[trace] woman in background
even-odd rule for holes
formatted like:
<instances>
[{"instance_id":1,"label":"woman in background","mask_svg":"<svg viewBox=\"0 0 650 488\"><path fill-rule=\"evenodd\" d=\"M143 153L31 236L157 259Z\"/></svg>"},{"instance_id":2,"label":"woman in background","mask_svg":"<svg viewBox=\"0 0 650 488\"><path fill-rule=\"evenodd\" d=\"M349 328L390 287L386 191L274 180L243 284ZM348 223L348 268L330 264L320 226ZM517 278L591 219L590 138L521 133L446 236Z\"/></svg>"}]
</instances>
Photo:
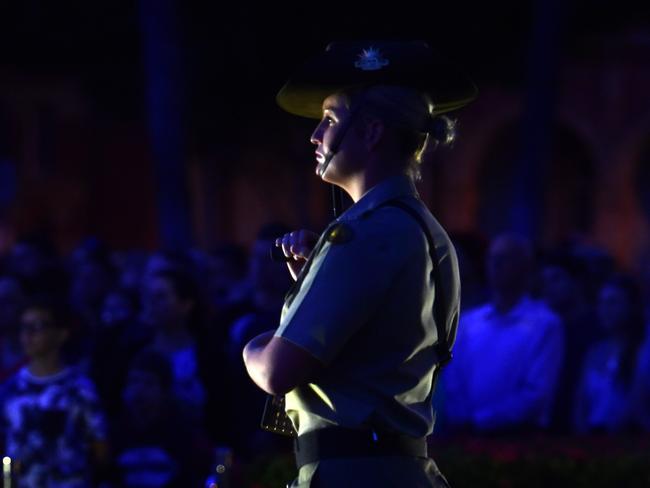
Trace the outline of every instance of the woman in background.
<instances>
[{"instance_id":1,"label":"woman in background","mask_svg":"<svg viewBox=\"0 0 650 488\"><path fill-rule=\"evenodd\" d=\"M577 433L604 432L610 433L626 431L643 424L641 403L648 397L648 374L642 366L648 363L649 349L645 340L645 325L643 303L639 285L629 276L615 276L604 283L600 288L597 306L597 322L606 335L605 339L593 345L586 354L575 405L574 426Z\"/></svg>"}]
</instances>

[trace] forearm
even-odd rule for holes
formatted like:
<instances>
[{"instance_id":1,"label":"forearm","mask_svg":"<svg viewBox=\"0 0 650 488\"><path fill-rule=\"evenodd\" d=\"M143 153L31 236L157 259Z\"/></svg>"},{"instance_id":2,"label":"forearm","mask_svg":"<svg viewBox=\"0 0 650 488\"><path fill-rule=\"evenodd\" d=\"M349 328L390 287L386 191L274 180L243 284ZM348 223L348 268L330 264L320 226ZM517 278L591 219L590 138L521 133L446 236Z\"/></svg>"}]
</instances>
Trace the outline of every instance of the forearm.
<instances>
[{"instance_id":1,"label":"forearm","mask_svg":"<svg viewBox=\"0 0 650 488\"><path fill-rule=\"evenodd\" d=\"M273 393L270 390L270 370L268 367L268 361L265 355L265 348L271 340L275 331L271 330L259 335L254 338L244 347L243 354L243 359L248 373L250 377L257 386L268 393Z\"/></svg>"}]
</instances>

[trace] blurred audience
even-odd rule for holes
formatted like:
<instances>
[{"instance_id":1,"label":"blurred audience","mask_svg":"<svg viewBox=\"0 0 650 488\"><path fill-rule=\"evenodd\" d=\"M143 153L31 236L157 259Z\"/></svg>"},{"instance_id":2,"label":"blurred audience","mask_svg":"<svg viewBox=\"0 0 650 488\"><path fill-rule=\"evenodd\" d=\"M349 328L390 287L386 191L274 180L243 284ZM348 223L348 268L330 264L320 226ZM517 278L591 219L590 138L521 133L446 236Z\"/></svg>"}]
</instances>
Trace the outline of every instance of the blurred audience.
<instances>
[{"instance_id":1,"label":"blurred audience","mask_svg":"<svg viewBox=\"0 0 650 488\"><path fill-rule=\"evenodd\" d=\"M174 391L174 373L165 355L151 348L137 355L131 364L123 393L121 414L113 432L115 459L115 482L122 488L188 488L201 487L209 472L211 459L211 443L192 420L186 417L185 409L179 407Z\"/></svg>"},{"instance_id":2,"label":"blurred audience","mask_svg":"<svg viewBox=\"0 0 650 488\"><path fill-rule=\"evenodd\" d=\"M118 413L121 403L121 396L130 362L136 354L150 344L153 338L153 330L142 323L139 316L139 304L137 298L128 292L118 288L109 292L103 301L100 316L100 325L93 338L90 361L90 374L95 382L105 409L110 416L114 416Z\"/></svg>"},{"instance_id":3,"label":"blurred audience","mask_svg":"<svg viewBox=\"0 0 650 488\"><path fill-rule=\"evenodd\" d=\"M597 323L606 335L604 339L591 347L588 351L583 365L581 378L576 396L574 424L578 433L631 431L643 426L649 415L647 399L650 391L648 381L650 377L648 344L646 340L646 326L644 316L644 305L639 285L630 276L615 276L606 281L600 288L597 306Z\"/></svg>"},{"instance_id":4,"label":"blurred audience","mask_svg":"<svg viewBox=\"0 0 650 488\"><path fill-rule=\"evenodd\" d=\"M104 480L112 487L200 487L208 476L215 446L224 444L240 463L265 453L289 452L289 440L260 430L259 424L266 397L247 377L240 350L253 336L277 326L285 294L292 283L283 263L272 262L268 254L276 238L290 230L279 223L263 226L249 252L235 243L222 243L211 251L110 251L99 239L87 238L63 261L43 235L22 237L0 265L0 446L15 462L22 486L92 486ZM611 256L598 248L573 245L546 254L537 269L530 242L518 235L503 234L487 245L474 235L455 235L463 286L463 308L453 360L441 378L439 421L448 431L495 435L544 430L553 434L650 431L650 338L647 333L650 297L650 259L641 260L638 283L629 277L612 276L616 265ZM109 456L107 430L113 447Z\"/></svg>"},{"instance_id":5,"label":"blurred audience","mask_svg":"<svg viewBox=\"0 0 650 488\"><path fill-rule=\"evenodd\" d=\"M175 269L168 269L163 271L149 272L145 277L142 300L143 310L142 320L153 329L152 347L164 354L172 366L173 378L173 389L176 397L189 416L198 421L203 421L207 391L206 393L203 349L206 345L204 340L205 328L203 311L198 288L189 273Z\"/></svg>"},{"instance_id":6,"label":"blurred audience","mask_svg":"<svg viewBox=\"0 0 650 488\"><path fill-rule=\"evenodd\" d=\"M539 272L539 295L562 321L566 342L566 353L561 368L551 422L551 429L557 433L567 434L571 432L573 423L573 405L576 387L579 382L581 369L586 351L601 335L595 324L595 316L592 304L588 298L585 283L590 280L587 271L580 261L564 253L547 256Z\"/></svg>"},{"instance_id":7,"label":"blurred audience","mask_svg":"<svg viewBox=\"0 0 650 488\"><path fill-rule=\"evenodd\" d=\"M462 314L452 361L442 377L446 395L446 417L452 427L482 432L515 432L548 427L557 379L564 355L564 336L559 318L542 302L531 298L529 292L534 270L533 252L530 243L522 237L514 234L506 234L498 237L491 243L487 258L487 272L491 302Z\"/></svg>"},{"instance_id":8,"label":"blurred audience","mask_svg":"<svg viewBox=\"0 0 650 488\"><path fill-rule=\"evenodd\" d=\"M108 463L106 423L92 382L73 368L67 366L63 360L62 349L70 334L69 316L61 305L43 302L30 304L25 307L20 320L20 341L29 363L7 382L2 391L0 423L6 440L6 453L13 461L20 487L37 488L58 486L68 488L93 486Z\"/></svg>"}]
</instances>

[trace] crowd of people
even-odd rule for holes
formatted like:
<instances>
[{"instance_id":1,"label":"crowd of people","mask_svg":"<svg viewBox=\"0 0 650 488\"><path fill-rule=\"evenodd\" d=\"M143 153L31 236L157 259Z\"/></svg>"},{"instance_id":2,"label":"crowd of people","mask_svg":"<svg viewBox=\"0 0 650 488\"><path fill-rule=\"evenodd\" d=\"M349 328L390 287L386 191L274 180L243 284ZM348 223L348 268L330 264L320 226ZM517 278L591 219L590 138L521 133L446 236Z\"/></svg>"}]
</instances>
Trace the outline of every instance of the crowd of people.
<instances>
[{"instance_id":1,"label":"crowd of people","mask_svg":"<svg viewBox=\"0 0 650 488\"><path fill-rule=\"evenodd\" d=\"M88 486L91 479L109 486L140 487L201 486L214 467L216 450L226 445L238 460L248 460L263 452L290 451L289 440L258 428L266 397L248 378L241 358L242 348L252 337L276 327L291 278L284 265L269 259L269 250L288 229L279 223L262 227L250 251L229 243L207 252L113 252L96 239L85 239L71 255L61 258L43 236L22 237L0 263L0 445L24 486ZM607 253L575 246L542 253L521 235L503 234L486 244L460 235L455 240L460 260L463 306L453 360L441 375L441 386L434 400L439 415L435 433L508 434L542 431L560 434L621 433L650 429L650 342L647 337L650 268L634 277L621 273Z\"/></svg>"},{"instance_id":2,"label":"crowd of people","mask_svg":"<svg viewBox=\"0 0 650 488\"><path fill-rule=\"evenodd\" d=\"M517 234L502 234L492 240L484 253L485 286L475 286L476 246L460 246L461 270L465 268L466 306L461 314L453 360L442 376L443 387L438 399L441 422L440 428L447 431L486 434L528 434L532 432L548 432L562 435L600 433L608 434L647 431L650 418L650 338L648 334L650 285L647 269L633 276L618 269L614 260L602 250L575 245L545 252L536 252L529 241Z\"/></svg>"},{"instance_id":3,"label":"crowd of people","mask_svg":"<svg viewBox=\"0 0 650 488\"><path fill-rule=\"evenodd\" d=\"M173 487L202 486L226 452L242 461L273 449L290 450L290 443L258 428L266 397L248 380L241 357L242 346L259 332L276 326L290 278L283 264L268 259L275 238L288 230L280 224L271 224L260 230L251 252L227 243L208 253L195 250L187 252L111 252L99 240L87 239L65 259L57 256L48 240L32 236L19 240L1 263L0 299L0 453L12 460L11 468L23 487L78 486Z\"/></svg>"}]
</instances>

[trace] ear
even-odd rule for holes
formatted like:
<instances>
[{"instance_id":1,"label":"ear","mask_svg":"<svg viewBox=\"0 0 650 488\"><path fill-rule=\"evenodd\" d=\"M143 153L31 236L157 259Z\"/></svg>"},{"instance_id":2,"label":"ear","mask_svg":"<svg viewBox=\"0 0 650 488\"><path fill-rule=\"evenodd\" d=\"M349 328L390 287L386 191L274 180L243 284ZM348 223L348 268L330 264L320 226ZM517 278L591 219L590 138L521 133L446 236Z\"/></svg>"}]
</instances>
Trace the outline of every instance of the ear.
<instances>
[{"instance_id":1,"label":"ear","mask_svg":"<svg viewBox=\"0 0 650 488\"><path fill-rule=\"evenodd\" d=\"M386 129L386 127L383 121L377 118L369 118L366 122L364 130L364 140L367 150L373 150L377 146L383 137Z\"/></svg>"}]
</instances>

